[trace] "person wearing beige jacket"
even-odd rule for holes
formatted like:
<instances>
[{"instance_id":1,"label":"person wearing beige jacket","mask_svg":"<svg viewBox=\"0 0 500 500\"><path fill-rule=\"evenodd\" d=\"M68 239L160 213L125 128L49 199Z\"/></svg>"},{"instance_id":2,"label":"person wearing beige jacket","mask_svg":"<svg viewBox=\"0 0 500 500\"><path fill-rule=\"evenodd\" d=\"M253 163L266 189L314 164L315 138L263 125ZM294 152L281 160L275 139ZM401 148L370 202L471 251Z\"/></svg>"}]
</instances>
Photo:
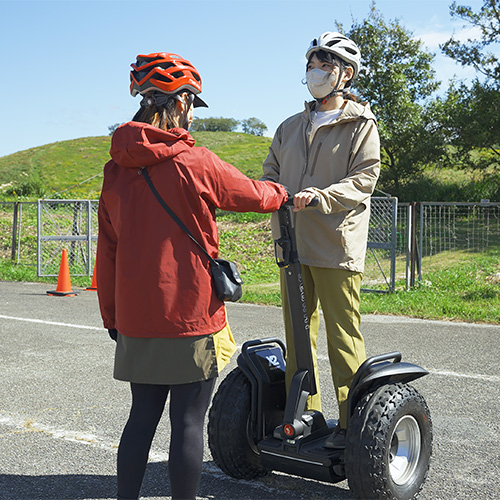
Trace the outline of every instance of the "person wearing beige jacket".
<instances>
[{"instance_id":1,"label":"person wearing beige jacket","mask_svg":"<svg viewBox=\"0 0 500 500\"><path fill-rule=\"evenodd\" d=\"M306 83L315 100L305 104L305 110L286 119L277 129L264 164L262 180L270 180L285 185L294 197L295 224L298 250L303 276L318 394L309 396L306 409L321 411L316 349L321 305L328 339L328 352L339 409L339 422L326 443L327 448L345 448L345 432L347 424L347 396L353 376L366 357L364 340L360 330L360 301L361 283L367 244L371 198L380 172L380 144L376 120L368 104L357 103L348 89L360 70L360 52L355 43L339 33L327 32L312 41L307 53ZM281 293L287 345L286 379L288 388L296 370L295 353L283 270L281 280ZM315 196L320 200L314 208L307 206ZM277 220L273 213L272 224L274 234Z\"/></svg>"}]
</instances>

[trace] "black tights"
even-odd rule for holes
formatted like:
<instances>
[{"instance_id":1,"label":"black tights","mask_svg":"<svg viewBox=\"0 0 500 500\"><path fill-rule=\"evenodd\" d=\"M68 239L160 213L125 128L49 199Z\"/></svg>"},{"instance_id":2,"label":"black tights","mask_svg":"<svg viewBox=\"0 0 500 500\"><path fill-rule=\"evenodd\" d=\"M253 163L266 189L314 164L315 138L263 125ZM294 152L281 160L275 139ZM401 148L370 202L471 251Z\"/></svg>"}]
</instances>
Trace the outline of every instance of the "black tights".
<instances>
[{"instance_id":1,"label":"black tights","mask_svg":"<svg viewBox=\"0 0 500 500\"><path fill-rule=\"evenodd\" d=\"M118 451L118 499L137 499L145 472L151 444L164 409L167 398L170 391L170 412L171 436L169 454L169 471L172 499L195 499L200 479L203 460L203 442L204 420L214 385L215 378L204 381L178 385L156 385L131 383L132 397L132 406L129 418L122 435Z\"/></svg>"}]
</instances>

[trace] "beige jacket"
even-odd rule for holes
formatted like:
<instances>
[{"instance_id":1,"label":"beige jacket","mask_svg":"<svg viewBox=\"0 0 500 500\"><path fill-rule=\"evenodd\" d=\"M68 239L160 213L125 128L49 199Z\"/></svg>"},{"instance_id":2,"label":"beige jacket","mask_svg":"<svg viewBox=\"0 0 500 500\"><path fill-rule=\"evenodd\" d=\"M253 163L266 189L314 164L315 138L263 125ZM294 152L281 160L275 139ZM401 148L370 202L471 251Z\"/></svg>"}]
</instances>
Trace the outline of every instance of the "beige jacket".
<instances>
[{"instance_id":1,"label":"beige jacket","mask_svg":"<svg viewBox=\"0 0 500 500\"><path fill-rule=\"evenodd\" d=\"M314 101L306 104L306 110L289 118L282 123L277 130L264 163L262 180L271 180L285 185L292 195L306 188L319 196L320 202L316 208L308 208L296 214L296 229L299 258L303 264L318 267L337 268L360 272L364 270L370 212L370 197L373 193L380 169L380 144L376 120L368 105L347 101L340 116L331 124L319 128L310 142L311 114L317 105ZM272 214L273 235L276 236L277 221L276 214Z\"/></svg>"}]
</instances>

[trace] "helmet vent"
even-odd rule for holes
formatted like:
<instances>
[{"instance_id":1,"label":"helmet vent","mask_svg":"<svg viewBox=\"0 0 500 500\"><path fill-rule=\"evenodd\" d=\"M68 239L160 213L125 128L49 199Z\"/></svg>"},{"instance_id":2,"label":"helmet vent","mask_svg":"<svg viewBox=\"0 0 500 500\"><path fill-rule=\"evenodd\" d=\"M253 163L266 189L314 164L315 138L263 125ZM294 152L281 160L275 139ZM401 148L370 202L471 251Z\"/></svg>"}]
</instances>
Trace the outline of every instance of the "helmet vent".
<instances>
[{"instance_id":1,"label":"helmet vent","mask_svg":"<svg viewBox=\"0 0 500 500\"><path fill-rule=\"evenodd\" d=\"M155 56L151 57L143 56L138 56L137 61L137 65L140 66L156 61L158 59L155 54Z\"/></svg>"},{"instance_id":2,"label":"helmet vent","mask_svg":"<svg viewBox=\"0 0 500 500\"><path fill-rule=\"evenodd\" d=\"M339 40L332 40L328 42L325 45L329 47L330 47L339 43L341 41Z\"/></svg>"},{"instance_id":3,"label":"helmet vent","mask_svg":"<svg viewBox=\"0 0 500 500\"><path fill-rule=\"evenodd\" d=\"M148 74L148 70L146 69L147 70L137 71L136 73L137 77L136 75L137 80L141 80Z\"/></svg>"},{"instance_id":4,"label":"helmet vent","mask_svg":"<svg viewBox=\"0 0 500 500\"><path fill-rule=\"evenodd\" d=\"M167 76L160 73L156 73L154 76L155 79L159 81L167 82L168 83L172 83L173 81L173 79L172 79Z\"/></svg>"},{"instance_id":5,"label":"helmet vent","mask_svg":"<svg viewBox=\"0 0 500 500\"><path fill-rule=\"evenodd\" d=\"M172 76L176 78L181 78L183 76L183 72L181 71L177 71L172 73Z\"/></svg>"},{"instance_id":6,"label":"helmet vent","mask_svg":"<svg viewBox=\"0 0 500 500\"><path fill-rule=\"evenodd\" d=\"M157 64L157 67L159 67L163 69L168 69L175 66L173 65L175 64L168 62L164 62Z\"/></svg>"},{"instance_id":7,"label":"helmet vent","mask_svg":"<svg viewBox=\"0 0 500 500\"><path fill-rule=\"evenodd\" d=\"M199 82L201 83L201 79L199 75L195 72L191 72L192 76Z\"/></svg>"}]
</instances>

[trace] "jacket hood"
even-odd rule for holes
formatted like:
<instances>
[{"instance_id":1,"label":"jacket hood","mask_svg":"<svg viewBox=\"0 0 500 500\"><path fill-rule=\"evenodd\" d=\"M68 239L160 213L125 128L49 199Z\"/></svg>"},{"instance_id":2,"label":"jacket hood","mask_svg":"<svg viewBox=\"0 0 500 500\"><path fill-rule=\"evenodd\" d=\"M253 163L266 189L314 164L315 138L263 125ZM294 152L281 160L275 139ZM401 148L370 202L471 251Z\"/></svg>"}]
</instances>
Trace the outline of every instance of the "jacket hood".
<instances>
[{"instance_id":1,"label":"jacket hood","mask_svg":"<svg viewBox=\"0 0 500 500\"><path fill-rule=\"evenodd\" d=\"M343 106L342 112L336 121L340 122L346 120L370 119L377 122L376 118L371 109L369 103L365 102L359 103L349 100L347 100L344 107ZM306 102L305 105L307 118L309 119L311 112L315 111L318 104L315 100L310 102Z\"/></svg>"},{"instance_id":2,"label":"jacket hood","mask_svg":"<svg viewBox=\"0 0 500 500\"><path fill-rule=\"evenodd\" d=\"M195 142L189 132L181 128L175 128L164 131L154 126L143 123L133 121L124 124L117 128L113 135L111 143L110 155L117 164L123 167L132 167L134 168L153 165L165 161L174 157L187 148L194 146Z\"/></svg>"}]
</instances>

